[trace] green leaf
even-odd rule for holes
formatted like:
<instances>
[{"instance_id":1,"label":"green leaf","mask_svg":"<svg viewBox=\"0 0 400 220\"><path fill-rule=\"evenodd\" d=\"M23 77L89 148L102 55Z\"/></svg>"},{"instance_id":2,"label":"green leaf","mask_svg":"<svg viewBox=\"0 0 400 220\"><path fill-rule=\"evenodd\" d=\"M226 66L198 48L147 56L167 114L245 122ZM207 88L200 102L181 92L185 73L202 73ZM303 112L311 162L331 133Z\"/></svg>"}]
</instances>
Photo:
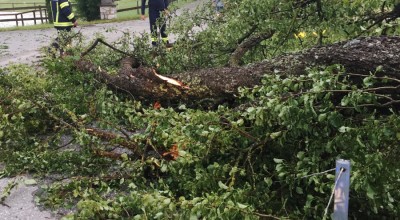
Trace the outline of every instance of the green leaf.
<instances>
[{"instance_id":1,"label":"green leaf","mask_svg":"<svg viewBox=\"0 0 400 220\"><path fill-rule=\"evenodd\" d=\"M128 159L128 155L125 153L121 154L121 156L122 160L127 161Z\"/></svg>"},{"instance_id":2,"label":"green leaf","mask_svg":"<svg viewBox=\"0 0 400 220\"><path fill-rule=\"evenodd\" d=\"M371 199L372 201L375 197L376 192L375 194L375 192L370 185L368 185L367 190L367 197Z\"/></svg>"},{"instance_id":3,"label":"green leaf","mask_svg":"<svg viewBox=\"0 0 400 220\"><path fill-rule=\"evenodd\" d=\"M298 187L296 187L296 192L299 194L303 194L303 192L302 188Z\"/></svg>"},{"instance_id":4,"label":"green leaf","mask_svg":"<svg viewBox=\"0 0 400 220\"><path fill-rule=\"evenodd\" d=\"M240 209L244 209L248 207L249 206L241 203L237 203L237 205Z\"/></svg>"},{"instance_id":5,"label":"green leaf","mask_svg":"<svg viewBox=\"0 0 400 220\"><path fill-rule=\"evenodd\" d=\"M390 193L388 192L387 194L389 202L393 203L394 201L394 200Z\"/></svg>"},{"instance_id":6,"label":"green leaf","mask_svg":"<svg viewBox=\"0 0 400 220\"><path fill-rule=\"evenodd\" d=\"M73 192L73 197L77 198L79 195L79 191L76 189L74 189Z\"/></svg>"},{"instance_id":7,"label":"green leaf","mask_svg":"<svg viewBox=\"0 0 400 220\"><path fill-rule=\"evenodd\" d=\"M303 159L305 154L305 152L304 151L300 151L298 152L296 157L299 159Z\"/></svg>"},{"instance_id":8,"label":"green leaf","mask_svg":"<svg viewBox=\"0 0 400 220\"><path fill-rule=\"evenodd\" d=\"M171 203L171 199L169 198L167 198L163 200L163 204L168 205Z\"/></svg>"},{"instance_id":9,"label":"green leaf","mask_svg":"<svg viewBox=\"0 0 400 220\"><path fill-rule=\"evenodd\" d=\"M367 146L363 143L362 142L359 134L356 139L359 145L365 148Z\"/></svg>"},{"instance_id":10,"label":"green leaf","mask_svg":"<svg viewBox=\"0 0 400 220\"><path fill-rule=\"evenodd\" d=\"M325 113L321 114L318 116L318 122L321 122L326 120L327 116L327 114Z\"/></svg>"},{"instance_id":11,"label":"green leaf","mask_svg":"<svg viewBox=\"0 0 400 220\"><path fill-rule=\"evenodd\" d=\"M270 137L272 140L275 139L280 136L282 132L280 131L276 132L272 133L271 132Z\"/></svg>"},{"instance_id":12,"label":"green leaf","mask_svg":"<svg viewBox=\"0 0 400 220\"><path fill-rule=\"evenodd\" d=\"M256 110L255 109L254 107L249 107L247 110L248 113L250 113Z\"/></svg>"},{"instance_id":13,"label":"green leaf","mask_svg":"<svg viewBox=\"0 0 400 220\"><path fill-rule=\"evenodd\" d=\"M33 179L25 179L24 182L24 184L29 186L32 185L36 185L37 183L37 181Z\"/></svg>"},{"instance_id":14,"label":"green leaf","mask_svg":"<svg viewBox=\"0 0 400 220\"><path fill-rule=\"evenodd\" d=\"M283 159L273 158L273 160L275 163L279 163L278 164L283 162Z\"/></svg>"},{"instance_id":15,"label":"green leaf","mask_svg":"<svg viewBox=\"0 0 400 220\"><path fill-rule=\"evenodd\" d=\"M350 127L342 126L339 128L339 132L344 133L348 132L352 129Z\"/></svg>"},{"instance_id":16,"label":"green leaf","mask_svg":"<svg viewBox=\"0 0 400 220\"><path fill-rule=\"evenodd\" d=\"M273 182L271 178L264 178L264 181L267 185L269 188L271 186Z\"/></svg>"},{"instance_id":17,"label":"green leaf","mask_svg":"<svg viewBox=\"0 0 400 220\"><path fill-rule=\"evenodd\" d=\"M228 186L227 186L223 183L220 181L219 180L218 185L221 189L228 189Z\"/></svg>"}]
</instances>

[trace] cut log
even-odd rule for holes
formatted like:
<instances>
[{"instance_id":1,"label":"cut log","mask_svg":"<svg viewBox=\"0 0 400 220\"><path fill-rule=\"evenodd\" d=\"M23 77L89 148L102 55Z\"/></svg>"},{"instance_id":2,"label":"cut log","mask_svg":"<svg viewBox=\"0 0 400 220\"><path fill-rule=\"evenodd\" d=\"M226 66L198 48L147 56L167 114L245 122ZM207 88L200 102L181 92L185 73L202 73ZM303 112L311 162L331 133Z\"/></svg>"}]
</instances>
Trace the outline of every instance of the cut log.
<instances>
[{"instance_id":1,"label":"cut log","mask_svg":"<svg viewBox=\"0 0 400 220\"><path fill-rule=\"evenodd\" d=\"M78 70L94 72L98 78L112 88L130 94L139 100L166 101L190 103L203 100L233 100L238 91L238 87L253 87L260 84L262 77L266 74L300 75L306 73L307 68L319 66L325 66L335 64L342 64L348 73L367 75L371 72L375 72L378 67L382 70L378 74L400 79L400 37L368 37L366 38L358 38L350 41L337 43L331 45L313 48L299 53L282 55L273 59L245 66L227 67L203 69L169 75L168 78L175 79L179 83L172 83L157 74L154 69L142 66L138 68L131 68L137 61L127 58L117 75L111 75L92 63L83 59L77 62Z\"/></svg>"}]
</instances>

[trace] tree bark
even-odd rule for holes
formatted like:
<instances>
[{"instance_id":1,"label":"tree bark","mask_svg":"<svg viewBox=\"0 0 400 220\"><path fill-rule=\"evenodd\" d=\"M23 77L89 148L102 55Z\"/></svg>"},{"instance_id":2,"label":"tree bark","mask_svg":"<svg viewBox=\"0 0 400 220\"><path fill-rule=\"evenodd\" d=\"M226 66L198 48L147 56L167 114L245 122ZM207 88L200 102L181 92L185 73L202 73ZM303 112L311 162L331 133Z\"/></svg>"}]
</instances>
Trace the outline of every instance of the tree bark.
<instances>
[{"instance_id":1,"label":"tree bark","mask_svg":"<svg viewBox=\"0 0 400 220\"><path fill-rule=\"evenodd\" d=\"M248 37L242 42L240 44L235 50L232 54L229 61L229 66L233 67L235 66L239 66L241 58L243 57L246 52L255 46L259 44L264 40L268 39L272 37L274 33L274 31L267 31L269 32L255 34Z\"/></svg>"},{"instance_id":2,"label":"tree bark","mask_svg":"<svg viewBox=\"0 0 400 220\"><path fill-rule=\"evenodd\" d=\"M306 68L338 64L343 65L348 73L367 75L380 67L379 75L400 79L400 37L383 37L374 37L360 38L345 42L341 42L326 46L316 47L299 53L287 54L268 60L246 66L224 67L219 68L203 69L171 75L169 77L178 81L173 84L157 74L154 69L142 66L138 68L131 68L137 62L130 58L125 59L118 75L110 75L90 62L82 59L76 63L79 70L94 72L98 78L112 88L128 93L138 99L164 102L166 101L190 103L206 100L228 101L234 99L239 87L253 87L260 84L262 77L266 74L298 75L306 73Z\"/></svg>"}]
</instances>

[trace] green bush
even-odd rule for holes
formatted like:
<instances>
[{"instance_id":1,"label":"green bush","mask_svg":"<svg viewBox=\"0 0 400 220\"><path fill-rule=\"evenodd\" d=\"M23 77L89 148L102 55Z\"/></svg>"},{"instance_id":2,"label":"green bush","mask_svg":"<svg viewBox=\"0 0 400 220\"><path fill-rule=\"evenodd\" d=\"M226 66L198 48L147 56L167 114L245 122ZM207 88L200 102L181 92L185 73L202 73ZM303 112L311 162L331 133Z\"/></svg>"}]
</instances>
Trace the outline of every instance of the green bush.
<instances>
[{"instance_id":1,"label":"green bush","mask_svg":"<svg viewBox=\"0 0 400 220\"><path fill-rule=\"evenodd\" d=\"M46 0L45 3L46 1L46 8L48 13L46 14L48 14L48 18L50 23L53 23L52 13L50 12L52 12L51 8L50 1Z\"/></svg>"},{"instance_id":2,"label":"green bush","mask_svg":"<svg viewBox=\"0 0 400 220\"><path fill-rule=\"evenodd\" d=\"M88 21L97 20L95 19L100 19L100 12L99 7L101 0L78 0L76 1L77 5L77 9L80 16Z\"/></svg>"}]
</instances>

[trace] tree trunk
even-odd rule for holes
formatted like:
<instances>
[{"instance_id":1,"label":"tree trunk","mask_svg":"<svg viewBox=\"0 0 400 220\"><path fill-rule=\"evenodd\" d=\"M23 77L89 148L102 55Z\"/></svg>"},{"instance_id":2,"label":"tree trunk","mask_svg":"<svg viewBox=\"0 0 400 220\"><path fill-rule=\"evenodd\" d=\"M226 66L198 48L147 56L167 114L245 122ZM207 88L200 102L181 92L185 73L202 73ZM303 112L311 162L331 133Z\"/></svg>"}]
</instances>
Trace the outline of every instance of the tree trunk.
<instances>
[{"instance_id":1,"label":"tree trunk","mask_svg":"<svg viewBox=\"0 0 400 220\"><path fill-rule=\"evenodd\" d=\"M234 99L239 87L253 87L260 84L264 74L272 74L298 75L306 73L306 68L336 64L342 64L348 73L367 75L371 72L375 72L378 67L382 70L378 74L400 79L400 37L369 37L355 39L350 41L337 43L327 46L313 48L300 53L282 55L273 59L245 66L239 66L203 69L167 76L178 81L174 82L157 74L154 69L146 67L132 68L135 63L134 59L125 59L118 75L110 75L90 62L83 60L77 61L77 67L82 71L88 71L95 72L100 80L113 88L130 94L138 99L164 102L166 101L190 103L206 100L228 101ZM400 92L398 88L396 93Z\"/></svg>"}]
</instances>

